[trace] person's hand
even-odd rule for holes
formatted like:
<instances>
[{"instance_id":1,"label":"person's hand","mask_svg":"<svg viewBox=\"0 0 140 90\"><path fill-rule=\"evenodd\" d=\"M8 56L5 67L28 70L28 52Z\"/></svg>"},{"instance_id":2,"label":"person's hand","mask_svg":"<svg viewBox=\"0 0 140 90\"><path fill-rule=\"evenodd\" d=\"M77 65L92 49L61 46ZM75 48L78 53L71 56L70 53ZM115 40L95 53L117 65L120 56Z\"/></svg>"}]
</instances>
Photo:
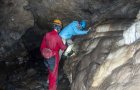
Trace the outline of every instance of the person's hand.
<instances>
[{"instance_id":1,"label":"person's hand","mask_svg":"<svg viewBox=\"0 0 140 90\"><path fill-rule=\"evenodd\" d=\"M88 31L91 31L93 29L90 27L89 26Z\"/></svg>"}]
</instances>

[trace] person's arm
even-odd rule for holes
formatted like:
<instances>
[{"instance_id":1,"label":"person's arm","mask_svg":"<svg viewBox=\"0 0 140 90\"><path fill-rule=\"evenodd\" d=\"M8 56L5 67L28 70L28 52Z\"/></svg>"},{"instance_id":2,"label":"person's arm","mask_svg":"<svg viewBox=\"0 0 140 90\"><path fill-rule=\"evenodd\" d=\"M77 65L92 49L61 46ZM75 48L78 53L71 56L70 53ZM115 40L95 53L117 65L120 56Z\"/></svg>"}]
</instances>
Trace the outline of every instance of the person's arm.
<instances>
[{"instance_id":1,"label":"person's arm","mask_svg":"<svg viewBox=\"0 0 140 90\"><path fill-rule=\"evenodd\" d=\"M60 48L60 49L64 51L67 47L63 42L61 37L59 36L58 38L59 42L58 40Z\"/></svg>"},{"instance_id":2,"label":"person's arm","mask_svg":"<svg viewBox=\"0 0 140 90\"><path fill-rule=\"evenodd\" d=\"M78 23L76 26L76 24L72 26L74 31L75 31L77 35L81 35L89 33L88 32L87 30L83 30L83 31L79 29L78 28Z\"/></svg>"},{"instance_id":3,"label":"person's arm","mask_svg":"<svg viewBox=\"0 0 140 90\"><path fill-rule=\"evenodd\" d=\"M45 34L41 43L40 49L41 53L42 51L46 46L46 36Z\"/></svg>"}]
</instances>

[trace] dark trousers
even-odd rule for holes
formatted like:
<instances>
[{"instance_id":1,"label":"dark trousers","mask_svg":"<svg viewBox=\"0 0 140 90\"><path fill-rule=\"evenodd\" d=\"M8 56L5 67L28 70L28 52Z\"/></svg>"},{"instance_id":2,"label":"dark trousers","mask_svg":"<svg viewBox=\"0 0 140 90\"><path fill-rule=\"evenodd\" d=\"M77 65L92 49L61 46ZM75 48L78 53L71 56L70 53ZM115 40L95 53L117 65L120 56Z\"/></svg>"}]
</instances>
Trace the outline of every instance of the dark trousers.
<instances>
[{"instance_id":1,"label":"dark trousers","mask_svg":"<svg viewBox=\"0 0 140 90\"><path fill-rule=\"evenodd\" d=\"M45 58L44 63L47 68L51 71L53 71L55 64L55 57L50 57L52 58L46 59Z\"/></svg>"}]
</instances>

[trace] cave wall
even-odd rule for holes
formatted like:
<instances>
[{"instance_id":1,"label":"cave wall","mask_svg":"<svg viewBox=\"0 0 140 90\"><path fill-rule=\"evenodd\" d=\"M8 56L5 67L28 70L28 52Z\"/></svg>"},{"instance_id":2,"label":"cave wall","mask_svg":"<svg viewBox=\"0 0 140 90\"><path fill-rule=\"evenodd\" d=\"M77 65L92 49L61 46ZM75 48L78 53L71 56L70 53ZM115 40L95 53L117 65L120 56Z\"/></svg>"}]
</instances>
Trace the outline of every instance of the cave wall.
<instances>
[{"instance_id":1,"label":"cave wall","mask_svg":"<svg viewBox=\"0 0 140 90\"><path fill-rule=\"evenodd\" d=\"M27 4L28 6L28 1L24 0L6 0L1 0L0 3L0 61L14 59L17 57L22 56L26 56L26 50L23 43L20 40L22 36L23 34L24 36L25 31L29 28L34 25L34 19L30 11L25 10L24 8Z\"/></svg>"},{"instance_id":2,"label":"cave wall","mask_svg":"<svg viewBox=\"0 0 140 90\"><path fill-rule=\"evenodd\" d=\"M140 56L139 58L140 43L139 38L140 40L140 33L139 35L140 27L139 29L140 24L139 17L139 12L136 19L132 21L124 20L119 20L119 24L118 21L113 22L111 21L107 21L106 24L100 25L96 28L94 29L97 31L92 31L87 35L82 38L78 38L74 41L80 40L80 42L76 44L75 43L75 48L73 49L75 52L75 56L69 57L66 61L64 68L72 85L72 90L122 90L126 89L131 90L138 90L140 89L139 84L139 64Z\"/></svg>"}]
</instances>

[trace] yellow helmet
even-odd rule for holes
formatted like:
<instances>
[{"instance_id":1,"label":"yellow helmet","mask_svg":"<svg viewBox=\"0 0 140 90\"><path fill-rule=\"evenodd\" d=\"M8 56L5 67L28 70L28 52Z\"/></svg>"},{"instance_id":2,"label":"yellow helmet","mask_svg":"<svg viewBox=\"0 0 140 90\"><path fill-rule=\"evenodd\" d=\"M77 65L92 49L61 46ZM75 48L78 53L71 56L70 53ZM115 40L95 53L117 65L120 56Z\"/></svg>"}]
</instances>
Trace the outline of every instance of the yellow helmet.
<instances>
[{"instance_id":1,"label":"yellow helmet","mask_svg":"<svg viewBox=\"0 0 140 90\"><path fill-rule=\"evenodd\" d=\"M52 22L55 24L57 24L62 26L62 24L61 20L57 19L56 19Z\"/></svg>"}]
</instances>

